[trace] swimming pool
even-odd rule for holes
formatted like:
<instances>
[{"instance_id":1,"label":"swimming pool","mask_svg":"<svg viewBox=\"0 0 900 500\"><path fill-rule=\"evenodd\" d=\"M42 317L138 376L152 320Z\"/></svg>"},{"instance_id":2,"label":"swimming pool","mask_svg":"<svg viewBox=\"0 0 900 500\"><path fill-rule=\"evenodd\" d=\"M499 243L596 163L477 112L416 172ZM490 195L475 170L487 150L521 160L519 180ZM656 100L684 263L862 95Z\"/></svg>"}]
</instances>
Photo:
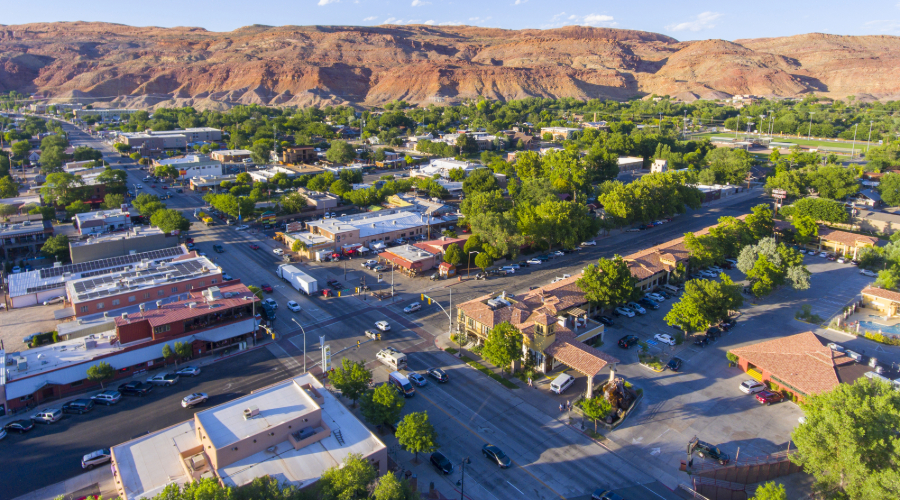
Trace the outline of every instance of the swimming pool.
<instances>
[{"instance_id":1,"label":"swimming pool","mask_svg":"<svg viewBox=\"0 0 900 500\"><path fill-rule=\"evenodd\" d=\"M900 324L895 325L891 326L883 325L875 323L868 321L859 321L860 327L860 334L867 330L876 334L879 330L886 334L900 335Z\"/></svg>"}]
</instances>

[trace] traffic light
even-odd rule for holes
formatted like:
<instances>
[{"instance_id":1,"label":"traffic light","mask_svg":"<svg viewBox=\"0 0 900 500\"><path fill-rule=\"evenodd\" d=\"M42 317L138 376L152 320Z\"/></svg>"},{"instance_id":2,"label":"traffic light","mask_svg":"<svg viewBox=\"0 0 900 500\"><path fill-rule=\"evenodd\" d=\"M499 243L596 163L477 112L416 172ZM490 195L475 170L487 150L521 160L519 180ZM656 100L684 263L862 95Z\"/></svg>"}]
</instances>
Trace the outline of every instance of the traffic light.
<instances>
[{"instance_id":1,"label":"traffic light","mask_svg":"<svg viewBox=\"0 0 900 500\"><path fill-rule=\"evenodd\" d=\"M420 300L423 301L425 300L425 295L424 293L420 295Z\"/></svg>"},{"instance_id":2,"label":"traffic light","mask_svg":"<svg viewBox=\"0 0 900 500\"><path fill-rule=\"evenodd\" d=\"M376 340L380 341L382 336L382 334L381 333L377 333L376 336Z\"/></svg>"},{"instance_id":3,"label":"traffic light","mask_svg":"<svg viewBox=\"0 0 900 500\"><path fill-rule=\"evenodd\" d=\"M360 344L360 340L357 340L357 349L359 349L361 342Z\"/></svg>"}]
</instances>

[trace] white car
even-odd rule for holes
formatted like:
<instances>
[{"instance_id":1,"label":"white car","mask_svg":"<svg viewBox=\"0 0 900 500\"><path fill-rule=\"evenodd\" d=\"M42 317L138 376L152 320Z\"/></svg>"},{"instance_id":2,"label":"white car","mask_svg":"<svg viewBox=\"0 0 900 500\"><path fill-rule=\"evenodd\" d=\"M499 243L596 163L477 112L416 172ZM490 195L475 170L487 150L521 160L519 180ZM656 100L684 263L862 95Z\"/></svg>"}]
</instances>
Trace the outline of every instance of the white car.
<instances>
[{"instance_id":1,"label":"white car","mask_svg":"<svg viewBox=\"0 0 900 500\"><path fill-rule=\"evenodd\" d=\"M707 268L709 269L708 270L713 272L717 274L724 272L725 271L721 268L717 266L711 266Z\"/></svg>"},{"instance_id":2,"label":"white car","mask_svg":"<svg viewBox=\"0 0 900 500\"><path fill-rule=\"evenodd\" d=\"M283 249L277 248L273 250L273 253L277 255L283 255L284 253Z\"/></svg>"},{"instance_id":3,"label":"white car","mask_svg":"<svg viewBox=\"0 0 900 500\"><path fill-rule=\"evenodd\" d=\"M527 259L527 263L533 265L537 265L542 263L541 259L533 258L528 260Z\"/></svg>"},{"instance_id":4,"label":"white car","mask_svg":"<svg viewBox=\"0 0 900 500\"><path fill-rule=\"evenodd\" d=\"M266 298L263 302L275 309L279 308L277 303L274 299L270 298Z\"/></svg>"},{"instance_id":5,"label":"white car","mask_svg":"<svg viewBox=\"0 0 900 500\"><path fill-rule=\"evenodd\" d=\"M840 256L842 257L837 258L837 262L843 264L847 262L848 261L844 258L846 257Z\"/></svg>"},{"instance_id":6,"label":"white car","mask_svg":"<svg viewBox=\"0 0 900 500\"><path fill-rule=\"evenodd\" d=\"M745 381L740 384L739 389L743 392L747 394L753 394L761 391L767 388L765 385L758 381L750 379Z\"/></svg>"},{"instance_id":7,"label":"white car","mask_svg":"<svg viewBox=\"0 0 900 500\"><path fill-rule=\"evenodd\" d=\"M189 408L207 401L208 397L206 393L193 393L183 398L181 404L185 408Z\"/></svg>"},{"instance_id":8,"label":"white car","mask_svg":"<svg viewBox=\"0 0 900 500\"><path fill-rule=\"evenodd\" d=\"M641 306L638 304L634 302L629 302L625 306L642 315L646 314L646 310Z\"/></svg>"},{"instance_id":9,"label":"white car","mask_svg":"<svg viewBox=\"0 0 900 500\"><path fill-rule=\"evenodd\" d=\"M719 275L718 274L712 271L708 270L701 270L703 271L699 271L699 274L704 277L709 278L715 278Z\"/></svg>"},{"instance_id":10,"label":"white car","mask_svg":"<svg viewBox=\"0 0 900 500\"><path fill-rule=\"evenodd\" d=\"M861 271L860 269L860 274L871 277L877 277L877 273L873 271L866 269L862 269Z\"/></svg>"},{"instance_id":11,"label":"white car","mask_svg":"<svg viewBox=\"0 0 900 500\"><path fill-rule=\"evenodd\" d=\"M81 463L83 469L91 470L98 465L101 465L110 461L111 459L111 454L109 449L101 449L83 456Z\"/></svg>"},{"instance_id":12,"label":"white car","mask_svg":"<svg viewBox=\"0 0 900 500\"><path fill-rule=\"evenodd\" d=\"M826 258L828 255L828 253L826 252L822 252L818 255L822 258Z\"/></svg>"},{"instance_id":13,"label":"white car","mask_svg":"<svg viewBox=\"0 0 900 500\"><path fill-rule=\"evenodd\" d=\"M662 302L666 300L663 296L657 293L650 293L645 296L657 302Z\"/></svg>"},{"instance_id":14,"label":"white car","mask_svg":"<svg viewBox=\"0 0 900 500\"><path fill-rule=\"evenodd\" d=\"M146 381L147 383L154 384L170 386L176 384L179 379L179 375L172 373L164 373L162 374L158 374L148 378Z\"/></svg>"},{"instance_id":15,"label":"white car","mask_svg":"<svg viewBox=\"0 0 900 500\"><path fill-rule=\"evenodd\" d=\"M175 373L180 376L186 376L195 377L201 374L201 370L199 367L191 366L184 366Z\"/></svg>"},{"instance_id":16,"label":"white car","mask_svg":"<svg viewBox=\"0 0 900 500\"><path fill-rule=\"evenodd\" d=\"M628 308L622 307L617 307L614 312L618 314L618 315L625 316L631 318L635 316L635 312Z\"/></svg>"},{"instance_id":17,"label":"white car","mask_svg":"<svg viewBox=\"0 0 900 500\"><path fill-rule=\"evenodd\" d=\"M801 248L797 251L801 254L805 254L808 252L805 249Z\"/></svg>"},{"instance_id":18,"label":"white car","mask_svg":"<svg viewBox=\"0 0 900 500\"><path fill-rule=\"evenodd\" d=\"M676 343L674 338L667 334L654 334L654 339L659 342L672 346L674 346Z\"/></svg>"},{"instance_id":19,"label":"white car","mask_svg":"<svg viewBox=\"0 0 900 500\"><path fill-rule=\"evenodd\" d=\"M583 247L590 246L596 246L596 241L590 240L591 241L586 241L581 243L580 245Z\"/></svg>"},{"instance_id":20,"label":"white car","mask_svg":"<svg viewBox=\"0 0 900 500\"><path fill-rule=\"evenodd\" d=\"M505 273L508 274L514 274L516 269L511 266L504 266L500 268L500 271Z\"/></svg>"},{"instance_id":21,"label":"white car","mask_svg":"<svg viewBox=\"0 0 900 500\"><path fill-rule=\"evenodd\" d=\"M301 308L297 302L293 301L288 301L286 305L286 306L290 311L295 312L300 312Z\"/></svg>"},{"instance_id":22,"label":"white car","mask_svg":"<svg viewBox=\"0 0 900 500\"><path fill-rule=\"evenodd\" d=\"M140 184L136 184L135 187L135 189L139 190L143 189L143 186Z\"/></svg>"},{"instance_id":23,"label":"white car","mask_svg":"<svg viewBox=\"0 0 900 500\"><path fill-rule=\"evenodd\" d=\"M421 309L421 304L414 302L409 305L403 309L404 312L408 314L417 311Z\"/></svg>"},{"instance_id":24,"label":"white car","mask_svg":"<svg viewBox=\"0 0 900 500\"><path fill-rule=\"evenodd\" d=\"M242 231L249 229L251 227L248 225L241 225L236 228L237 229L235 230Z\"/></svg>"},{"instance_id":25,"label":"white car","mask_svg":"<svg viewBox=\"0 0 900 500\"><path fill-rule=\"evenodd\" d=\"M550 255L558 257L561 257L565 255L565 254L563 251L559 250L556 251L551 253Z\"/></svg>"},{"instance_id":26,"label":"white car","mask_svg":"<svg viewBox=\"0 0 900 500\"><path fill-rule=\"evenodd\" d=\"M391 328L388 322L383 320L381 321L377 321L375 324L376 328L382 331L389 331Z\"/></svg>"}]
</instances>

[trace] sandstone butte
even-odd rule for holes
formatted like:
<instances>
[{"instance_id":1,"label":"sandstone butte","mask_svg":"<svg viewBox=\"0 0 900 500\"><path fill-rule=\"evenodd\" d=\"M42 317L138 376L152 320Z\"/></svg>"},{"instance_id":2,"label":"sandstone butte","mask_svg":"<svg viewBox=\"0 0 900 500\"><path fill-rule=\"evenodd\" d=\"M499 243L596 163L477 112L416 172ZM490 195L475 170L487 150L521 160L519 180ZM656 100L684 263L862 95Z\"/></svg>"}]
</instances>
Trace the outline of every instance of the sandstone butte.
<instances>
[{"instance_id":1,"label":"sandstone butte","mask_svg":"<svg viewBox=\"0 0 900 500\"><path fill-rule=\"evenodd\" d=\"M0 91L16 91L50 97L106 100L120 106L143 107L193 105L201 109L230 107L237 104L298 105L346 104L368 106L401 99L413 103L451 102L474 97L508 100L530 97L622 100L654 94L667 95L690 101L700 98L722 98L737 94L790 97L811 93L834 98L893 99L900 97L900 37L809 34L775 38L683 42L651 32L573 26L550 30L507 30L475 27L395 26L361 27L339 26L249 26L230 32L210 32L200 28L134 27L116 24L75 22L0 26Z\"/></svg>"}]
</instances>

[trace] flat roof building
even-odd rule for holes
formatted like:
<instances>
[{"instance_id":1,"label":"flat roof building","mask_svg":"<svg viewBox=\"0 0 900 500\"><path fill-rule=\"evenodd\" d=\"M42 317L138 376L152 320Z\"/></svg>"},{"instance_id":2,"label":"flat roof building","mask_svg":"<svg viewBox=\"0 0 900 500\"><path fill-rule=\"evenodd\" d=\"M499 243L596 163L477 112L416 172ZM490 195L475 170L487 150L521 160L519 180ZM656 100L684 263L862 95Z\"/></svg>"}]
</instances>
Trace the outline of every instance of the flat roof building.
<instances>
[{"instance_id":1,"label":"flat roof building","mask_svg":"<svg viewBox=\"0 0 900 500\"><path fill-rule=\"evenodd\" d=\"M132 228L131 213L120 209L113 209L111 210L103 210L83 213L74 215L75 220L74 225L81 235L87 235L101 233L107 233L117 231L122 231Z\"/></svg>"},{"instance_id":2,"label":"flat roof building","mask_svg":"<svg viewBox=\"0 0 900 500\"><path fill-rule=\"evenodd\" d=\"M155 227L144 227L136 226L126 231L103 234L92 234L85 238L78 240L70 240L70 254L71 262L76 264L96 260L110 258L137 253L141 253L173 247L179 245L177 236L166 233Z\"/></svg>"},{"instance_id":3,"label":"flat roof building","mask_svg":"<svg viewBox=\"0 0 900 500\"><path fill-rule=\"evenodd\" d=\"M351 453L360 455L372 464L379 476L387 472L387 447L312 375L305 374L258 390L219 406L196 412L191 420L112 447L112 464L119 496L125 500L153 497L170 484L182 484L205 477L214 477L225 487L240 487L261 476L271 476L301 489L315 484L326 470L341 466Z\"/></svg>"},{"instance_id":4,"label":"flat roof building","mask_svg":"<svg viewBox=\"0 0 900 500\"><path fill-rule=\"evenodd\" d=\"M312 146L296 146L292 147L283 148L282 155L282 162L286 164L290 164L309 163L318 161L318 157L316 149Z\"/></svg>"},{"instance_id":5,"label":"flat roof building","mask_svg":"<svg viewBox=\"0 0 900 500\"><path fill-rule=\"evenodd\" d=\"M643 158L639 157L618 157L619 172L625 172L643 169Z\"/></svg>"},{"instance_id":6,"label":"flat roof building","mask_svg":"<svg viewBox=\"0 0 900 500\"><path fill-rule=\"evenodd\" d=\"M180 171L180 177L187 179L202 176L223 176L222 163L211 159L203 155L187 155L183 157L154 161L154 166L172 166Z\"/></svg>"},{"instance_id":7,"label":"flat roof building","mask_svg":"<svg viewBox=\"0 0 900 500\"><path fill-rule=\"evenodd\" d=\"M285 175L289 178L296 178L299 174L295 170L279 166L275 166L273 165L261 170L257 170L248 172L254 182L269 182L276 175L280 173Z\"/></svg>"},{"instance_id":8,"label":"flat roof building","mask_svg":"<svg viewBox=\"0 0 900 500\"><path fill-rule=\"evenodd\" d=\"M573 133L582 131L578 128L560 127L545 127L540 129L540 135L542 136L545 134L551 134L554 140L568 140L572 138Z\"/></svg>"},{"instance_id":9,"label":"flat roof building","mask_svg":"<svg viewBox=\"0 0 900 500\"><path fill-rule=\"evenodd\" d=\"M219 150L210 152L210 157L211 159L225 163L230 163L239 162L252 156L252 152L248 150L236 149L238 150Z\"/></svg>"},{"instance_id":10,"label":"flat roof building","mask_svg":"<svg viewBox=\"0 0 900 500\"><path fill-rule=\"evenodd\" d=\"M15 260L19 257L23 257L29 254L37 254L47 239L53 236L54 229L51 221L44 221L40 214L26 215L27 219L17 223L0 223L0 252L5 260Z\"/></svg>"},{"instance_id":11,"label":"flat roof building","mask_svg":"<svg viewBox=\"0 0 900 500\"><path fill-rule=\"evenodd\" d=\"M190 189L199 192L205 192L211 189L215 190L215 189L219 188L222 182L230 181L232 182L236 181L237 174L230 174L226 175L204 175L190 178Z\"/></svg>"}]
</instances>

